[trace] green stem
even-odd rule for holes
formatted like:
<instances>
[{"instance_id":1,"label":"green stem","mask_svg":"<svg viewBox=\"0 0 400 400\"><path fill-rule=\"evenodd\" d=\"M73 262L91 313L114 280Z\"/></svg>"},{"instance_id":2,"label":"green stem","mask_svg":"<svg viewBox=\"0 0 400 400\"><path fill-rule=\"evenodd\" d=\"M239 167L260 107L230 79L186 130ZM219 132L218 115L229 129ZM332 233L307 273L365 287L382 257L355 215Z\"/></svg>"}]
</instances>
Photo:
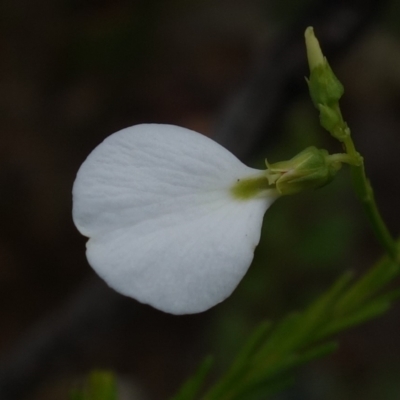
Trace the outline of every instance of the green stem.
<instances>
[{"instance_id":1,"label":"green stem","mask_svg":"<svg viewBox=\"0 0 400 400\"><path fill-rule=\"evenodd\" d=\"M400 261L399 253L396 248L395 242L387 228L378 210L375 200L372 188L365 174L364 164L363 159L357 151L352 139L350 130L343 118L340 108L339 101L344 92L343 87L334 74L329 65L324 57L318 41L315 36L312 27L308 27L305 33L306 46L310 70L310 76L308 82L310 94L314 104L320 113L320 120L321 124L332 136L340 141L344 146L347 154L353 161L350 163L356 192L362 203L376 235L391 259L396 262Z\"/></svg>"},{"instance_id":2,"label":"green stem","mask_svg":"<svg viewBox=\"0 0 400 400\"><path fill-rule=\"evenodd\" d=\"M396 262L400 261L395 240L390 233L378 209L372 187L366 176L363 157L357 151L351 136L350 130L343 118L340 108L339 103L335 103L332 108L338 115L340 121L337 128L342 133L336 136L343 144L347 154L354 162L350 163L353 181L356 193L361 202L375 234L377 238L391 259Z\"/></svg>"},{"instance_id":3,"label":"green stem","mask_svg":"<svg viewBox=\"0 0 400 400\"><path fill-rule=\"evenodd\" d=\"M366 176L363 159L356 150L350 135L343 140L347 153L351 156L359 160L358 165L351 165L351 170L356 193L362 204L376 236L384 248L391 259L396 262L399 262L399 256L395 240L394 240L381 216L376 203L372 187Z\"/></svg>"},{"instance_id":4,"label":"green stem","mask_svg":"<svg viewBox=\"0 0 400 400\"><path fill-rule=\"evenodd\" d=\"M348 164L353 165L357 165L358 163L353 157L346 153L337 153L333 154L329 154L327 157L330 163L335 163L335 162Z\"/></svg>"}]
</instances>

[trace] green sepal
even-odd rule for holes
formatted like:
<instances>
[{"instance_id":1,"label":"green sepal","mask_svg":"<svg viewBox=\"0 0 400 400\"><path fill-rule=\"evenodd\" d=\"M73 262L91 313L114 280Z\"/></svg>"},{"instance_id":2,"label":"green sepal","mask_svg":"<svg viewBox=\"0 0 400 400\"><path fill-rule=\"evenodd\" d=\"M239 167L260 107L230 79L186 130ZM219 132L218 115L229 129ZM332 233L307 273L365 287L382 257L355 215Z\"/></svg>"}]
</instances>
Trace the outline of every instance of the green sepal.
<instances>
[{"instance_id":1,"label":"green sepal","mask_svg":"<svg viewBox=\"0 0 400 400\"><path fill-rule=\"evenodd\" d=\"M333 72L326 58L324 58L324 62L321 64L313 68L310 72L310 76L307 82L309 88L309 92L314 105L318 109L320 104L325 105L332 105L338 102L344 93L344 87Z\"/></svg>"},{"instance_id":2,"label":"green sepal","mask_svg":"<svg viewBox=\"0 0 400 400\"><path fill-rule=\"evenodd\" d=\"M312 146L307 148L288 161L284 161L271 164L266 160L267 170L266 175L270 185L275 185L279 194L286 195L291 195L306 190L319 188L329 183L334 177L342 164L332 161L327 151L323 149L318 149Z\"/></svg>"}]
</instances>

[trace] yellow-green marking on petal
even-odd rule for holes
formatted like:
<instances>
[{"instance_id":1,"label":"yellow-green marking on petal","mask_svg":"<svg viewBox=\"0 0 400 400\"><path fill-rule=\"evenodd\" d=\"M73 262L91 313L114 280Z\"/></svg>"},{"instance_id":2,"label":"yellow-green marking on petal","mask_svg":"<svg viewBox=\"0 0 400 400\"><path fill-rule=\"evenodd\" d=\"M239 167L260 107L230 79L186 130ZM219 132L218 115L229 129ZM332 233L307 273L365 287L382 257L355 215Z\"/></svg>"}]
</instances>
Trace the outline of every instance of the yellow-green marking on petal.
<instances>
[{"instance_id":1,"label":"yellow-green marking on petal","mask_svg":"<svg viewBox=\"0 0 400 400\"><path fill-rule=\"evenodd\" d=\"M262 193L268 190L272 190L273 188L268 182L266 175L263 174L257 177L237 179L237 182L231 187L231 192L235 198L242 200L246 200L257 197Z\"/></svg>"}]
</instances>

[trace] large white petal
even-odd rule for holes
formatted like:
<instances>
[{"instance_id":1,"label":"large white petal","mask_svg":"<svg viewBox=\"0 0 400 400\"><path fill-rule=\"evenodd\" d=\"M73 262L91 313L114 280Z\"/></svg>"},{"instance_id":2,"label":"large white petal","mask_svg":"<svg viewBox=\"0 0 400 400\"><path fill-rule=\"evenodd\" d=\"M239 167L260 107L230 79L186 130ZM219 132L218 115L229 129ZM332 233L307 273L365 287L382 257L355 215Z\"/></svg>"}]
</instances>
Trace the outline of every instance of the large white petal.
<instances>
[{"instance_id":1,"label":"large white petal","mask_svg":"<svg viewBox=\"0 0 400 400\"><path fill-rule=\"evenodd\" d=\"M80 168L73 189L73 219L80 232L90 238L87 245L87 257L92 267L111 287L124 294L162 310L176 314L201 312L220 302L230 295L248 269L253 257L253 251L259 241L263 214L272 201L270 197L262 196L244 201L233 198L229 190L237 180L259 175L260 171L247 167L228 151L210 139L190 130L170 125L144 124L125 129L110 136L94 150Z\"/></svg>"}]
</instances>

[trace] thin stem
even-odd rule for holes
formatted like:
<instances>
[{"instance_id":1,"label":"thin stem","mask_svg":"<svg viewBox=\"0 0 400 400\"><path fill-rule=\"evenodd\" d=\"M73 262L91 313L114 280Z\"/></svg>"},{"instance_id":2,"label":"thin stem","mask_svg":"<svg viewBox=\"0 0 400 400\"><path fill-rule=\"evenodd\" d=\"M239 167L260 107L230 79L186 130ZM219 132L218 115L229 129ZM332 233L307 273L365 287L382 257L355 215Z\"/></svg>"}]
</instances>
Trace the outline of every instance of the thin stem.
<instances>
[{"instance_id":1,"label":"thin stem","mask_svg":"<svg viewBox=\"0 0 400 400\"><path fill-rule=\"evenodd\" d=\"M356 192L362 203L376 235L386 251L389 257L395 262L399 262L399 254L396 248L395 242L387 228L379 212L374 196L372 188L366 176L365 172L363 159L357 151L351 136L350 130L343 118L340 108L339 101L343 94L344 90L342 85L333 72L324 58L323 54L318 41L311 26L305 31L305 39L310 71L310 75L308 83L311 98L314 104L320 113L320 121L322 126L344 145L347 155L354 161L350 163Z\"/></svg>"},{"instance_id":2,"label":"thin stem","mask_svg":"<svg viewBox=\"0 0 400 400\"><path fill-rule=\"evenodd\" d=\"M351 165L351 171L355 190L358 197L361 202L375 234L377 238L391 259L397 263L399 260L399 256L396 244L394 239L390 233L379 211L371 184L366 176L363 158L359 154L356 150L350 134L343 142L348 155L359 161Z\"/></svg>"},{"instance_id":3,"label":"thin stem","mask_svg":"<svg viewBox=\"0 0 400 400\"><path fill-rule=\"evenodd\" d=\"M350 163L355 190L361 202L375 234L377 238L391 259L397 263L399 260L399 255L395 241L382 218L375 200L375 198L372 187L366 176L363 157L357 152L356 148L351 136L350 130L344 120L338 102L332 107L340 118L339 129L344 133L342 142L346 150L347 155L355 161Z\"/></svg>"},{"instance_id":4,"label":"thin stem","mask_svg":"<svg viewBox=\"0 0 400 400\"><path fill-rule=\"evenodd\" d=\"M358 163L353 157L346 153L334 153L336 154L331 154L327 156L327 159L332 163L336 162L340 163L344 163L352 165L358 165Z\"/></svg>"},{"instance_id":5,"label":"thin stem","mask_svg":"<svg viewBox=\"0 0 400 400\"><path fill-rule=\"evenodd\" d=\"M363 159L361 158L361 163L359 166L351 165L352 176L356 192L362 204L376 236L386 251L389 257L395 262L399 262L399 256L394 238L391 235L378 209L372 187L366 176ZM347 150L347 142L351 142L353 149L354 145L350 137L344 142Z\"/></svg>"}]
</instances>

